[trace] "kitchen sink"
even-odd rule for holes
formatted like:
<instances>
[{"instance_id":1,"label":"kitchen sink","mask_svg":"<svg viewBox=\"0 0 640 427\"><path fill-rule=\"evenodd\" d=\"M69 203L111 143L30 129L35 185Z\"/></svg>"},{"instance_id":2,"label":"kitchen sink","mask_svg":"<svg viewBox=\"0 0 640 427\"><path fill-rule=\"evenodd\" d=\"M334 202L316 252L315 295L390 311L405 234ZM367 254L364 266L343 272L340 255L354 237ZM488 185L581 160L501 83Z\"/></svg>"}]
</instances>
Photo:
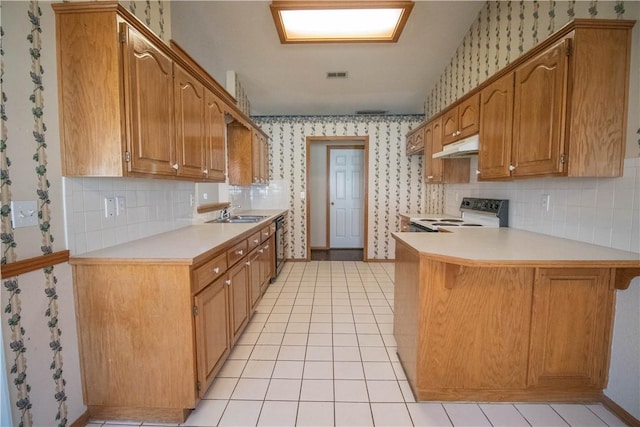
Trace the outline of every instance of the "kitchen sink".
<instances>
[{"instance_id":1,"label":"kitchen sink","mask_svg":"<svg viewBox=\"0 0 640 427\"><path fill-rule=\"evenodd\" d=\"M206 223L255 223L261 221L268 216L256 215L233 215L227 218L220 218L209 221Z\"/></svg>"}]
</instances>

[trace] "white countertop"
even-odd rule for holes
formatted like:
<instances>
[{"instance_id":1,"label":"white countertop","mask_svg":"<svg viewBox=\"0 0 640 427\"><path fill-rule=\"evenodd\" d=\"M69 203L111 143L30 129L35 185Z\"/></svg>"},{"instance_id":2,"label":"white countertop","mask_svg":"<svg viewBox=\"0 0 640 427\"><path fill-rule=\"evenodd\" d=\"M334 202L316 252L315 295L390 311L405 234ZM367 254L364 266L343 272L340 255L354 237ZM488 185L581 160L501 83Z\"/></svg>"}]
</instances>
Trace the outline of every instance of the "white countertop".
<instances>
[{"instance_id":1,"label":"white countertop","mask_svg":"<svg viewBox=\"0 0 640 427\"><path fill-rule=\"evenodd\" d=\"M83 263L89 260L96 262L112 260L130 260L134 262L173 262L181 264L191 264L202 255L213 252L230 241L246 233L251 235L250 231L257 232L287 210L251 210L253 211L235 212L233 214L246 215L270 215L258 223L205 223L193 225L110 247L77 255L71 256L70 263Z\"/></svg>"},{"instance_id":2,"label":"white countertop","mask_svg":"<svg viewBox=\"0 0 640 427\"><path fill-rule=\"evenodd\" d=\"M411 233L407 232L393 233L394 239L405 243L419 252L437 260L469 266L497 265L566 266L621 267L640 268L640 254L527 231L510 228L478 228L472 229L457 230L447 233Z\"/></svg>"}]
</instances>

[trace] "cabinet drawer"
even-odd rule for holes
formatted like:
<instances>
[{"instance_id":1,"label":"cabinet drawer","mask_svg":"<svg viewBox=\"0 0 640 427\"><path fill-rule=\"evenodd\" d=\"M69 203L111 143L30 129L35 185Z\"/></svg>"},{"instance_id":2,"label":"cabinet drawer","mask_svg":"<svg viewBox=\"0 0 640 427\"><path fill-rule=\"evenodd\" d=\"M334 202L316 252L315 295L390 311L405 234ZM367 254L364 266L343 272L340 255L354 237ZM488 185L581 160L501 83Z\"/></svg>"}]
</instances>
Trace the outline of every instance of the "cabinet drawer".
<instances>
[{"instance_id":1,"label":"cabinet drawer","mask_svg":"<svg viewBox=\"0 0 640 427\"><path fill-rule=\"evenodd\" d=\"M263 241L267 240L275 231L275 223L273 224L265 227L261 230L261 234L262 240Z\"/></svg>"},{"instance_id":2,"label":"cabinet drawer","mask_svg":"<svg viewBox=\"0 0 640 427\"><path fill-rule=\"evenodd\" d=\"M196 293L212 282L226 272L227 268L227 259L226 254L223 253L212 259L194 270L193 292Z\"/></svg>"},{"instance_id":3,"label":"cabinet drawer","mask_svg":"<svg viewBox=\"0 0 640 427\"><path fill-rule=\"evenodd\" d=\"M260 231L259 231L250 236L247 241L248 245L247 250L249 252L255 248L260 244L262 240L261 236L262 232Z\"/></svg>"},{"instance_id":4,"label":"cabinet drawer","mask_svg":"<svg viewBox=\"0 0 640 427\"><path fill-rule=\"evenodd\" d=\"M233 265L248 253L247 248L247 240L243 240L237 244L227 251L227 256L228 266L230 267Z\"/></svg>"}]
</instances>

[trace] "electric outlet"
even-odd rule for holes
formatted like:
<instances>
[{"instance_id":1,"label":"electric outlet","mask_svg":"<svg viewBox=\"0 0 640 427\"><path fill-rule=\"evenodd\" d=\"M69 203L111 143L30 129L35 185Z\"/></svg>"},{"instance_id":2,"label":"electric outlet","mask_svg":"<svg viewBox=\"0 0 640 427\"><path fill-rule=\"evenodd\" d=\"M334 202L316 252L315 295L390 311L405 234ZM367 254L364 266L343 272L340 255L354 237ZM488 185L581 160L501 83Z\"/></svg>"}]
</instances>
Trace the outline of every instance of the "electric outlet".
<instances>
[{"instance_id":1,"label":"electric outlet","mask_svg":"<svg viewBox=\"0 0 640 427\"><path fill-rule=\"evenodd\" d=\"M104 202L105 219L106 218L112 218L115 216L116 210L116 202L114 197L105 197Z\"/></svg>"},{"instance_id":2,"label":"electric outlet","mask_svg":"<svg viewBox=\"0 0 640 427\"><path fill-rule=\"evenodd\" d=\"M190 207L193 207L194 203L194 194L191 194L189 195Z\"/></svg>"},{"instance_id":3,"label":"electric outlet","mask_svg":"<svg viewBox=\"0 0 640 427\"><path fill-rule=\"evenodd\" d=\"M38 223L37 201L11 201L11 217L13 228L17 228L33 226L37 226Z\"/></svg>"},{"instance_id":4,"label":"electric outlet","mask_svg":"<svg viewBox=\"0 0 640 427\"><path fill-rule=\"evenodd\" d=\"M541 206L544 210L548 212L550 209L550 195L548 194L543 194L541 197Z\"/></svg>"},{"instance_id":5,"label":"electric outlet","mask_svg":"<svg viewBox=\"0 0 640 427\"><path fill-rule=\"evenodd\" d=\"M208 193L203 193L203 198L204 200L208 200Z\"/></svg>"},{"instance_id":6,"label":"electric outlet","mask_svg":"<svg viewBox=\"0 0 640 427\"><path fill-rule=\"evenodd\" d=\"M126 197L121 196L117 196L115 197L116 205L116 216L124 215L126 207L125 198Z\"/></svg>"}]
</instances>

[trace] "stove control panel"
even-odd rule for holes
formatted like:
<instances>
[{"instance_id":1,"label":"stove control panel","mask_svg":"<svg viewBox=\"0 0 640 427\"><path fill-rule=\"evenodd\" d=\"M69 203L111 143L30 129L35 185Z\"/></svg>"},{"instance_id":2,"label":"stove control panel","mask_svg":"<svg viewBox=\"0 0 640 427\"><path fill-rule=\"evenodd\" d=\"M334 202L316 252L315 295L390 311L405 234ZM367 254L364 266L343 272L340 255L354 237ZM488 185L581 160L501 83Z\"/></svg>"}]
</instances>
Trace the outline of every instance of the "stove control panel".
<instances>
[{"instance_id":1,"label":"stove control panel","mask_svg":"<svg viewBox=\"0 0 640 427\"><path fill-rule=\"evenodd\" d=\"M492 199L473 198L469 198L465 197L462 201L460 208L461 210L482 211L480 212L492 213L497 215L500 211L508 206L508 200Z\"/></svg>"}]
</instances>

